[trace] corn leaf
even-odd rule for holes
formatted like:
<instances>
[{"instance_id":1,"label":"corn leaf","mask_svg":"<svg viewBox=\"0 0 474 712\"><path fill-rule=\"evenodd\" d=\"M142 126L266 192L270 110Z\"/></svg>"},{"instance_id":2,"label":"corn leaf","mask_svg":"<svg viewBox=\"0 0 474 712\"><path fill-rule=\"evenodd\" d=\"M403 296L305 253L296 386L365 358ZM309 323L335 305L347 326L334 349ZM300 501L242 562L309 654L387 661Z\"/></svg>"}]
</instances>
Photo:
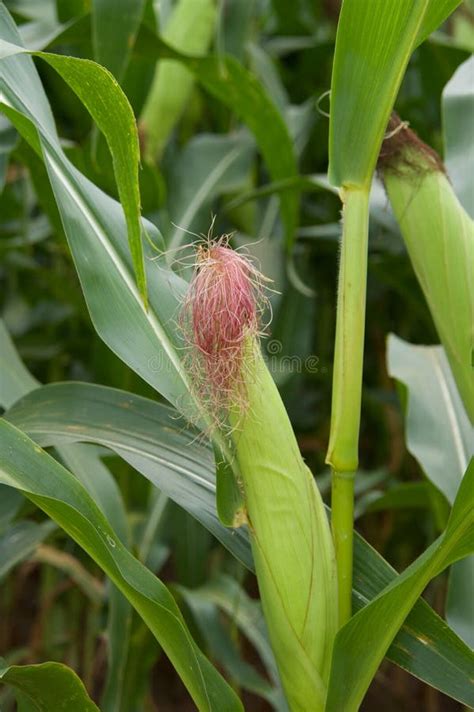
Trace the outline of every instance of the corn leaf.
<instances>
[{"instance_id":1,"label":"corn leaf","mask_svg":"<svg viewBox=\"0 0 474 712\"><path fill-rule=\"evenodd\" d=\"M394 3L383 0L371 0L365 3L358 0L344 0L338 26L331 92L329 155L329 176L332 183L338 186L369 186L371 180L388 120L409 59L416 45L438 26L459 2L450 0L398 0Z\"/></svg>"},{"instance_id":2,"label":"corn leaf","mask_svg":"<svg viewBox=\"0 0 474 712\"><path fill-rule=\"evenodd\" d=\"M468 214L474 219L474 172L471 168L474 164L474 143L472 139L472 128L474 124L474 57L470 57L467 61L460 65L443 90L442 105L445 151L445 164L449 177L452 182L456 195Z\"/></svg>"},{"instance_id":3,"label":"corn leaf","mask_svg":"<svg viewBox=\"0 0 474 712\"><path fill-rule=\"evenodd\" d=\"M76 478L13 425L2 419L0 423L0 438L3 454L0 466L0 482L19 489L63 528L99 565L140 614L163 648L189 691L199 710L221 710L223 706L230 711L243 709L240 702L232 690L201 652L191 637L173 597L163 583L133 557L123 545L89 494Z\"/></svg>"},{"instance_id":4,"label":"corn leaf","mask_svg":"<svg viewBox=\"0 0 474 712\"><path fill-rule=\"evenodd\" d=\"M342 708L347 712L357 711L370 684L391 643L408 614L430 580L452 563L463 558L474 551L474 510L472 506L471 496L474 485L474 459L464 477L453 507L446 530L425 552L372 601L354 616L339 632L336 638L326 708L327 712L339 712Z\"/></svg>"},{"instance_id":5,"label":"corn leaf","mask_svg":"<svg viewBox=\"0 0 474 712\"><path fill-rule=\"evenodd\" d=\"M90 698L82 682L73 670L65 665L55 662L48 662L36 665L8 665L0 658L0 682L12 686L18 694L17 701L25 701L25 706L21 705L18 709L38 710L42 712L49 712L53 710L67 710L71 712L101 712Z\"/></svg>"},{"instance_id":6,"label":"corn leaf","mask_svg":"<svg viewBox=\"0 0 474 712\"><path fill-rule=\"evenodd\" d=\"M137 130L132 108L113 76L108 70L92 61L79 58L40 52L30 52L35 56L40 57L54 68L63 78L84 104L107 140L112 156L117 185L127 224L129 244L139 291L146 304L146 278L141 235L140 212L140 197L138 181L139 147ZM19 45L20 38L4 6L0 5L0 59L5 65L5 58L29 52ZM32 106L30 96L26 102L27 108ZM42 124L40 115L37 124ZM50 126L54 135L54 128Z\"/></svg>"},{"instance_id":7,"label":"corn leaf","mask_svg":"<svg viewBox=\"0 0 474 712\"><path fill-rule=\"evenodd\" d=\"M393 335L389 335L387 357L389 374L408 388L406 410L406 436L407 446L412 455L418 460L425 474L444 495L451 505L454 501L461 481L470 459L474 454L474 428L470 423L455 384L444 350L439 346L415 346L404 341Z\"/></svg>"},{"instance_id":8,"label":"corn leaf","mask_svg":"<svg viewBox=\"0 0 474 712\"><path fill-rule=\"evenodd\" d=\"M130 546L130 536L124 503L115 480L100 458L94 446L73 443L68 445L58 445L56 451L62 461L86 487L100 507L117 535L125 545ZM108 663L104 690L101 702L102 712L115 712L119 704L124 683L125 664L128 657L132 609L128 601L116 587L111 585L108 591L108 600L109 606L107 626ZM0 406L9 407L17 400L40 385L38 381L32 377L21 360L2 320L0 318L0 360L8 378L0 378ZM13 546L19 554L12 554L11 537L11 529L4 534L11 538L6 548L8 555L0 556L0 561L5 562L19 561L30 553L30 541L36 537L40 542L48 535L51 522L39 525L39 529L32 530L30 526L33 522L26 522L27 530L22 526L20 538L15 537ZM0 502L8 507L13 516L16 512L16 498L21 502L23 498L19 491L2 485L1 488L7 490L8 496L2 492ZM2 521L0 509L0 530Z\"/></svg>"},{"instance_id":9,"label":"corn leaf","mask_svg":"<svg viewBox=\"0 0 474 712\"><path fill-rule=\"evenodd\" d=\"M212 447L197 443L198 432L192 429L185 431L176 419L176 411L164 405L117 390L82 384L68 384L41 388L41 392L51 390L55 398L50 403L51 407L37 411L35 407L23 409L20 401L12 411L32 437L38 437L38 427L47 438L39 437L40 442L52 444L45 430L36 420L41 410L45 423L49 421L49 428L56 445L70 444L78 441L104 443L147 477L169 497L188 510L248 566L252 565L246 536L243 529L232 531L221 526L216 517L214 465L214 456ZM75 391L79 400L65 433L58 432L58 415L66 407L66 401ZM24 403L31 403L32 392ZM93 428L89 430L88 424L93 424ZM122 406L117 408L121 400Z\"/></svg>"},{"instance_id":10,"label":"corn leaf","mask_svg":"<svg viewBox=\"0 0 474 712\"><path fill-rule=\"evenodd\" d=\"M420 44L422 42L443 23L456 8L461 4L462 0L431 0L430 4L426 12L417 37L416 44Z\"/></svg>"},{"instance_id":11,"label":"corn leaf","mask_svg":"<svg viewBox=\"0 0 474 712\"><path fill-rule=\"evenodd\" d=\"M172 402L185 401L188 390L183 370L172 342L171 329L164 326L175 314L178 302L177 297L183 289L181 281L168 272L159 280L160 268L150 263L148 268L154 275L150 309L145 311L139 292L131 277L132 261L126 244L126 226L121 206L96 188L73 167L61 150L49 106L31 59L25 56L7 57L0 61L0 75L2 79L3 108L25 138L42 157L45 162L69 243L81 280L92 319L98 332L113 351ZM14 33L14 28L6 24L4 12L0 6L0 30ZM150 237L159 243L160 238L155 228L149 226ZM126 322L128 339L122 339Z\"/></svg>"},{"instance_id":12,"label":"corn leaf","mask_svg":"<svg viewBox=\"0 0 474 712\"><path fill-rule=\"evenodd\" d=\"M469 460L474 454L474 428L469 421L452 375L444 350L439 346L417 346L406 343L393 335L389 335L387 356L389 373L407 388L407 394L404 400L406 411L406 440L408 448L421 465L425 474L452 505ZM454 629L470 646L474 647L472 582L474 567L474 557L469 557L454 564L451 569L446 609L447 620Z\"/></svg>"},{"instance_id":13,"label":"corn leaf","mask_svg":"<svg viewBox=\"0 0 474 712\"><path fill-rule=\"evenodd\" d=\"M158 260L156 249L162 246L162 238L153 224L142 222L155 246L155 251L147 241L145 250L149 289L149 308L145 309L140 293L132 277L133 263L127 245L126 221L120 204L107 196L83 176L66 157L61 148L48 102L31 59L26 56L10 56L0 61L0 77L1 81L0 106L26 140L44 161L94 326L101 337L119 357L195 423L202 423L202 408L191 392L189 381L181 360L182 346L175 324L186 283L166 266L162 257ZM17 40L14 26L0 7L0 31L9 39ZM222 450L227 451L219 433L215 433Z\"/></svg>"},{"instance_id":14,"label":"corn leaf","mask_svg":"<svg viewBox=\"0 0 474 712\"><path fill-rule=\"evenodd\" d=\"M232 534L219 521L216 510L215 495L216 487L212 451L202 443L197 443L193 432L185 433L172 415L171 410L155 402L118 390L87 384L71 383L46 386L31 393L9 410L6 417L44 446L76 442L95 442L113 450L200 521L241 561L253 570L249 541L245 527L234 530ZM472 686L470 678L474 657L470 650L424 601L419 600L389 650L386 656L416 676L466 704L474 703ZM353 604L356 610L361 609L396 578L396 572L362 538L355 535Z\"/></svg>"}]
</instances>

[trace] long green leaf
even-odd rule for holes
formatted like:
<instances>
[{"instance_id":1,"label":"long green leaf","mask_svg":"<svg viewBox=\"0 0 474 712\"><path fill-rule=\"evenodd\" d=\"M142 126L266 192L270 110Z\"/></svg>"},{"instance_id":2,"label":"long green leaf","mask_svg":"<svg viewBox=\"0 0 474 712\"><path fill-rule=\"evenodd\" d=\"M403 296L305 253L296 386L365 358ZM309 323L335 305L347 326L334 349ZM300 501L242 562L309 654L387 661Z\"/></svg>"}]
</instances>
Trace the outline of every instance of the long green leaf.
<instances>
[{"instance_id":1,"label":"long green leaf","mask_svg":"<svg viewBox=\"0 0 474 712\"><path fill-rule=\"evenodd\" d=\"M216 512L215 493L216 487L211 449L196 441L193 432L186 433L171 415L172 411L152 401L122 391L86 384L55 384L33 392L9 410L7 417L44 446L75 441L94 442L112 449L200 521L231 550L234 555L253 570L248 534L242 527L232 533L220 523ZM388 652L387 657L413 674L466 704L472 702L472 687L470 679L473 657L468 648L429 607L424 601L418 601ZM361 538L356 535L355 546L353 599L356 611L365 606L396 577L395 571Z\"/></svg>"},{"instance_id":2,"label":"long green leaf","mask_svg":"<svg viewBox=\"0 0 474 712\"><path fill-rule=\"evenodd\" d=\"M9 666L0 658L0 682L10 685L19 693L19 700L28 700L28 707L24 706L18 708L41 712L100 712L98 708L90 698L83 684L74 671L65 665L55 662L48 662L36 665Z\"/></svg>"},{"instance_id":3,"label":"long green leaf","mask_svg":"<svg viewBox=\"0 0 474 712\"><path fill-rule=\"evenodd\" d=\"M251 665L240 656L237 643L222 619L221 613L217 605L207 593L207 587L196 589L187 588L180 586L175 588L183 598L193 615L193 619L214 659L219 661L239 686L264 698L277 710L288 712L288 708L281 689L276 689ZM236 611L240 601L236 598L234 602Z\"/></svg>"},{"instance_id":4,"label":"long green leaf","mask_svg":"<svg viewBox=\"0 0 474 712\"><path fill-rule=\"evenodd\" d=\"M3 419L0 423L0 437L3 455L0 465L0 481L19 489L52 518L96 561L141 615L167 654L200 710L240 710L242 706L235 694L200 651L193 640L173 598L164 584L134 558L115 535L113 530L90 496L77 479L31 441L26 435Z\"/></svg>"},{"instance_id":5,"label":"long green leaf","mask_svg":"<svg viewBox=\"0 0 474 712\"><path fill-rule=\"evenodd\" d=\"M43 157L46 165L91 315L97 330L109 347L173 403L185 401L188 389L172 338L169 322L175 315L179 296L183 288L181 281L168 271L163 273L157 263L149 263L151 306L147 313L144 308L139 292L131 277L131 259L127 248L125 223L120 205L96 188L74 168L61 151L51 112L32 61L26 56L17 56L0 60L0 73L4 106L24 136ZM0 7L0 32L16 39L14 27L6 21L5 10ZM156 229L148 227L152 239L160 241ZM125 325L128 338L123 340Z\"/></svg>"},{"instance_id":6,"label":"long green leaf","mask_svg":"<svg viewBox=\"0 0 474 712\"><path fill-rule=\"evenodd\" d=\"M119 193L127 224L129 243L139 290L146 304L146 277L141 236L140 213L140 197L138 181L139 147L137 130L132 108L113 76L107 69L92 61L78 58L41 52L30 52L17 44L20 38L16 35L3 4L0 8L0 38L7 36L16 41L0 40L0 59L24 53L29 53L42 58L59 73L81 100L106 138L112 155L114 169Z\"/></svg>"},{"instance_id":7,"label":"long green leaf","mask_svg":"<svg viewBox=\"0 0 474 712\"><path fill-rule=\"evenodd\" d=\"M443 122L445 149L445 163L449 177L459 200L470 216L474 219L474 172L471 168L474 164L474 143L472 139L472 127L474 123L474 57L470 56L456 71L443 90L442 103Z\"/></svg>"},{"instance_id":8,"label":"long green leaf","mask_svg":"<svg viewBox=\"0 0 474 712\"><path fill-rule=\"evenodd\" d=\"M470 423L457 389L444 351L441 346L417 346L409 344L390 334L388 341L387 359L389 373L406 387L406 437L408 449L418 461L426 475L452 505L470 457L474 455L474 427ZM472 646L474 632L472 622L473 604L471 592L474 557L453 564L450 574L449 589L446 608L446 617L457 633Z\"/></svg>"},{"instance_id":9,"label":"long green leaf","mask_svg":"<svg viewBox=\"0 0 474 712\"><path fill-rule=\"evenodd\" d=\"M404 341L393 335L389 335L387 357L389 374L407 387L406 437L408 450L419 462L427 476L452 505L456 496L462 478L471 457L474 453L474 428L470 423L458 392L443 348L439 346L415 346Z\"/></svg>"},{"instance_id":10,"label":"long green leaf","mask_svg":"<svg viewBox=\"0 0 474 712\"><path fill-rule=\"evenodd\" d=\"M451 568L448 586L446 605L446 617L450 625L464 641L468 644L470 648L474 649L474 600L472 586L474 579L474 556L469 556L464 559L455 563Z\"/></svg>"},{"instance_id":11,"label":"long green leaf","mask_svg":"<svg viewBox=\"0 0 474 712\"><path fill-rule=\"evenodd\" d=\"M420 44L422 42L445 21L458 5L459 6L463 0L432 0L424 17L417 37L416 44Z\"/></svg>"},{"instance_id":12,"label":"long green leaf","mask_svg":"<svg viewBox=\"0 0 474 712\"><path fill-rule=\"evenodd\" d=\"M66 157L61 148L48 102L31 59L26 56L13 56L0 60L0 105L22 135L44 160L93 323L100 336L119 357L195 423L201 423L202 408L192 393L182 361L181 343L175 324L186 283L162 263L147 242L145 248L148 283L149 309L145 308L131 274L132 262L127 245L125 221L121 205L107 196L83 176ZM0 31L8 40L18 40L14 25L0 14ZM161 247L161 236L152 224L143 222L151 239ZM227 446L218 431L213 434L225 453Z\"/></svg>"},{"instance_id":13,"label":"long green leaf","mask_svg":"<svg viewBox=\"0 0 474 712\"><path fill-rule=\"evenodd\" d=\"M474 486L474 459L465 475L454 504L446 530L424 553L371 602L354 616L340 631L336 638L326 708L327 712L339 712L342 708L347 712L357 712L366 691L391 643L408 614L430 580L455 561L474 551L474 511L471 500L472 490ZM471 688L473 700L474 692Z\"/></svg>"},{"instance_id":14,"label":"long green leaf","mask_svg":"<svg viewBox=\"0 0 474 712\"><path fill-rule=\"evenodd\" d=\"M331 182L338 186L369 186L371 180L388 120L409 59L417 43L421 41L443 21L459 2L450 0L398 0L394 3L383 0L372 0L368 3L357 0L344 0L338 26L331 92L330 132L329 149L329 174Z\"/></svg>"},{"instance_id":15,"label":"long green leaf","mask_svg":"<svg viewBox=\"0 0 474 712\"><path fill-rule=\"evenodd\" d=\"M474 704L471 673L474 662L474 653L433 611L423 599L419 599L400 630L388 651L386 657L423 681L468 705ZM359 611L396 579L396 572L362 539L356 536L354 551L354 578L353 605L355 611Z\"/></svg>"},{"instance_id":16,"label":"long green leaf","mask_svg":"<svg viewBox=\"0 0 474 712\"><path fill-rule=\"evenodd\" d=\"M282 712L288 712L288 706L285 700L274 656L269 642L268 633L260 602L250 597L234 578L222 574L196 589L177 588L193 612L197 624L215 655L220 656L239 684L246 689L252 690L269 701L275 710ZM273 684L261 678L249 664L237 659L232 652L231 641L226 640L219 625L218 611L224 612L230 620L251 643L259 655ZM208 635L206 629L206 622L213 628Z\"/></svg>"},{"instance_id":17,"label":"long green leaf","mask_svg":"<svg viewBox=\"0 0 474 712\"><path fill-rule=\"evenodd\" d=\"M40 392L51 392L47 408L30 406L33 393L10 411L12 421L44 445L73 443L81 440L106 445L148 478L168 496L190 512L248 566L252 565L247 536L242 528L232 530L222 527L216 517L215 498L214 456L211 447L198 443L196 430L185 430L176 418L176 411L151 400L113 389L78 383L46 386ZM43 424L37 423L41 413ZM67 421L62 417L69 412ZM66 429L59 424L68 423Z\"/></svg>"},{"instance_id":18,"label":"long green leaf","mask_svg":"<svg viewBox=\"0 0 474 712\"><path fill-rule=\"evenodd\" d=\"M73 443L68 445L58 445L56 450L62 461L78 478L86 487L104 513L115 532L125 545L130 545L130 540L124 503L114 479L101 460L93 446ZM129 602L115 586L111 585L108 594L109 608L107 626L108 659L107 672L102 700L102 712L116 712L122 693L124 682L125 667L128 654L132 612ZM0 361L8 377L0 379L0 406L8 407L21 397L40 385L27 370L20 358L2 320L0 318ZM18 526L23 526L20 539L15 538L14 544L17 554L12 555L11 538L11 528L4 536L10 538L6 548L9 554L4 557L0 556L0 561L10 562L17 561L29 554L31 540L41 529L42 539L48 534L43 523L34 534L30 527L32 523L28 522ZM21 504L22 496L18 491L2 485L1 488L7 490L8 496L2 493L0 502L9 508L14 517L16 510L15 497ZM0 509L0 530L3 521Z\"/></svg>"}]
</instances>

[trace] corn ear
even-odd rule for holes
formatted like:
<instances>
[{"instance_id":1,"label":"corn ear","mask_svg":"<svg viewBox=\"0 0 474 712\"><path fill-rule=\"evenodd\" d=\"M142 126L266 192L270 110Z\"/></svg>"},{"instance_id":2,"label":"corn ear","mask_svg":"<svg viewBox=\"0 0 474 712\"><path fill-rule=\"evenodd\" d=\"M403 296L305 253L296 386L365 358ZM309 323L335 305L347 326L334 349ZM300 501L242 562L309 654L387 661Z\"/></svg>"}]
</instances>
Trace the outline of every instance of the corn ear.
<instances>
[{"instance_id":1,"label":"corn ear","mask_svg":"<svg viewBox=\"0 0 474 712\"><path fill-rule=\"evenodd\" d=\"M415 271L431 312L434 322L450 363L453 374L471 422L474 422L474 223L459 202L436 154L409 130L402 127L391 142L387 140L382 148L380 165L389 199L399 224Z\"/></svg>"},{"instance_id":2,"label":"corn ear","mask_svg":"<svg viewBox=\"0 0 474 712\"><path fill-rule=\"evenodd\" d=\"M232 434L244 489L250 533L261 598L271 641L291 711L303 712L323 710L334 638L337 631L337 582L334 552L328 520L320 495L313 478L302 458L285 409L273 380L258 349L248 359L245 375L249 409Z\"/></svg>"},{"instance_id":3,"label":"corn ear","mask_svg":"<svg viewBox=\"0 0 474 712\"><path fill-rule=\"evenodd\" d=\"M191 93L194 81L192 73L178 61L163 59L158 62L151 88L140 119L140 125L144 139L146 160L151 162L159 159L171 132L181 116ZM191 55L205 53L209 47L214 31L216 19L216 7L215 0L179 0L163 32L163 39L176 49Z\"/></svg>"}]
</instances>

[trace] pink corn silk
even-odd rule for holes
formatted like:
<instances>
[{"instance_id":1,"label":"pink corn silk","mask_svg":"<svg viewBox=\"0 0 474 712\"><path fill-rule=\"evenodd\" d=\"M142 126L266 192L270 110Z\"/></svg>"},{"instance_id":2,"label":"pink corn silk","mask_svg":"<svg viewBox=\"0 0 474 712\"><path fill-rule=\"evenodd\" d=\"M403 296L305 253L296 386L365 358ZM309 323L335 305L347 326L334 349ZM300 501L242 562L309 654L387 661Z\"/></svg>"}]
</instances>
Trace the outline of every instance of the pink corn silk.
<instances>
[{"instance_id":1,"label":"pink corn silk","mask_svg":"<svg viewBox=\"0 0 474 712\"><path fill-rule=\"evenodd\" d=\"M243 376L246 336L259 334L259 319L262 309L262 278L258 271L247 258L227 247L225 238L198 249L196 269L183 308L185 337L191 349L188 361L194 384L201 395L218 415L233 406L242 411L246 406L245 380Z\"/></svg>"}]
</instances>

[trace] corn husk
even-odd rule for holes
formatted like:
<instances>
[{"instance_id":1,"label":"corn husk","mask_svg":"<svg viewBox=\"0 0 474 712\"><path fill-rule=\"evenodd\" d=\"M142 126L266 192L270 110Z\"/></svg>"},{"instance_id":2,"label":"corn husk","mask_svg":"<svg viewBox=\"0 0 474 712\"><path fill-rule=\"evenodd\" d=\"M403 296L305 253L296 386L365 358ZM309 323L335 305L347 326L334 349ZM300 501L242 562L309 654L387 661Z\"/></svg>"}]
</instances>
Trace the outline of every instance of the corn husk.
<instances>
[{"instance_id":1,"label":"corn husk","mask_svg":"<svg viewBox=\"0 0 474 712\"><path fill-rule=\"evenodd\" d=\"M399 224L416 274L425 296L441 341L448 357L453 374L470 420L474 423L474 372L473 368L474 326L474 223L458 200L438 158L430 148L426 146L408 129L402 128L396 136L396 145L391 149L390 145L383 147L381 167L388 196Z\"/></svg>"},{"instance_id":2,"label":"corn husk","mask_svg":"<svg viewBox=\"0 0 474 712\"><path fill-rule=\"evenodd\" d=\"M291 711L302 712L323 710L334 638L337 631L337 588L335 559L329 524L321 498L312 476L302 458L285 409L273 380L259 351L255 348L249 356L245 375L249 408L232 435L243 484L253 551L262 603L271 641Z\"/></svg>"},{"instance_id":3,"label":"corn husk","mask_svg":"<svg viewBox=\"0 0 474 712\"><path fill-rule=\"evenodd\" d=\"M217 508L224 521L238 525L244 523L248 525L263 608L270 638L289 705L293 712L323 712L333 645L338 623L337 578L334 551L328 519L313 477L303 461L283 403L261 354L259 340L264 330L262 322L266 306L265 279L249 257L230 248L227 235L198 246L196 265L180 315L180 322L185 342L188 346L187 367L197 397L204 404L215 429L227 439L226 449L232 457L227 463L235 474L245 506L237 509L234 487L224 487L229 467L218 468Z\"/></svg>"}]
</instances>

